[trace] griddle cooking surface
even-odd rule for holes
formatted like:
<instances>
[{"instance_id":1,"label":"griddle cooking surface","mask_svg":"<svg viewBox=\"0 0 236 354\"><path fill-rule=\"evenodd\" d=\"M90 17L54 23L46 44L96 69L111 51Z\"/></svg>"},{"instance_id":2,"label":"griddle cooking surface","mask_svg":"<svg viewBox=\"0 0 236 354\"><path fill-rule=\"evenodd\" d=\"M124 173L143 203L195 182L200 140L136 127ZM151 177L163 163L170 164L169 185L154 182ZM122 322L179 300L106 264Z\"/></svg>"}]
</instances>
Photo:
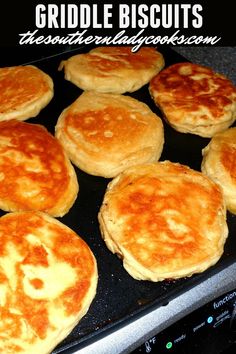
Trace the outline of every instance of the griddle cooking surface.
<instances>
[{"instance_id":1,"label":"griddle cooking surface","mask_svg":"<svg viewBox=\"0 0 236 354\"><path fill-rule=\"evenodd\" d=\"M147 281L138 281L133 279L123 268L121 260L109 251L101 237L98 225L97 216L107 184L111 180L86 174L75 167L80 187L78 198L69 213L59 220L66 224L83 238L91 248L97 260L99 276L97 292L96 296L86 315L69 335L52 353L72 353L83 346L90 340L94 340L108 331L113 330L138 316L142 315L154 307L160 307L190 288L219 271L236 260L236 245L234 231L236 227L236 216L228 213L229 236L226 243L224 255L217 264L201 274L179 280L154 283ZM51 76L54 82L54 97L47 107L36 117L26 121L45 125L50 132L54 134L54 128L61 111L69 105L83 92L71 83L64 79L64 73L57 70L60 62L75 54L89 51L88 47L66 52L49 58L41 59L32 63L43 70ZM164 122L165 136L165 143L162 155L160 160L168 160L185 164L196 170L200 170L202 156L201 151L208 143L210 139L188 134L182 134L175 131ZM129 95L146 103L156 113L161 116L150 96L147 85L141 89ZM164 55L166 66L178 62L187 60L167 47L160 47L159 51ZM7 66L28 63L28 59L11 58L11 63L5 56L3 66Z\"/></svg>"}]
</instances>

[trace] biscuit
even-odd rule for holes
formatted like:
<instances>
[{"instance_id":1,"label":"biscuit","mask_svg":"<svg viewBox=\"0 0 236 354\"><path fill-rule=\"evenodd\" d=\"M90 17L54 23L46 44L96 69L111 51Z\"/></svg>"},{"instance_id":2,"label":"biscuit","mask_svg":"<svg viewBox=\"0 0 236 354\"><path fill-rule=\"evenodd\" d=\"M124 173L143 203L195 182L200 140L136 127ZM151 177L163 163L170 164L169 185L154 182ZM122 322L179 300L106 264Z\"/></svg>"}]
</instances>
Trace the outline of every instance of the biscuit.
<instances>
[{"instance_id":1,"label":"biscuit","mask_svg":"<svg viewBox=\"0 0 236 354\"><path fill-rule=\"evenodd\" d=\"M162 111L166 120L175 130L185 133L190 133L206 137L211 137L215 134L228 128L236 120L236 89L230 80L220 74L216 73L210 68L195 64L186 62L173 65L165 69L151 80L149 87L150 93L156 104Z\"/></svg>"},{"instance_id":2,"label":"biscuit","mask_svg":"<svg viewBox=\"0 0 236 354\"><path fill-rule=\"evenodd\" d=\"M102 236L110 252L117 253L123 260L123 266L133 278L140 280L160 281L166 279L172 279L190 276L196 273L202 272L217 262L222 255L225 241L228 235L228 230L226 220L226 212L223 195L220 187L200 172L195 171L186 166L166 161L134 166L124 171L109 183L98 216Z\"/></svg>"},{"instance_id":3,"label":"biscuit","mask_svg":"<svg viewBox=\"0 0 236 354\"><path fill-rule=\"evenodd\" d=\"M133 98L126 96L113 94L97 93L90 91L86 91L70 106L63 111L60 116L56 125L55 132L56 136L62 144L72 162L78 167L89 174L109 178L115 176L126 168L135 164L140 163L151 162L159 159L163 148L164 139L163 126L161 119L149 109L147 105Z\"/></svg>"},{"instance_id":4,"label":"biscuit","mask_svg":"<svg viewBox=\"0 0 236 354\"><path fill-rule=\"evenodd\" d=\"M22 120L37 116L42 109L50 102L54 94L53 82L50 76L35 66L29 65L24 66L17 66L0 68L0 121L13 119Z\"/></svg>"},{"instance_id":5,"label":"biscuit","mask_svg":"<svg viewBox=\"0 0 236 354\"><path fill-rule=\"evenodd\" d=\"M213 180L217 183L222 187L226 203L227 209L236 215L236 147L236 127L227 129L228 130L217 134L213 137L208 145L202 151L203 155L202 166L201 165L202 172L209 176Z\"/></svg>"},{"instance_id":6,"label":"biscuit","mask_svg":"<svg viewBox=\"0 0 236 354\"><path fill-rule=\"evenodd\" d=\"M77 197L78 189L77 177L73 167L58 140L46 130L43 126L14 120L0 122L0 209L7 211L40 210L45 212L53 216L62 216L67 213Z\"/></svg>"},{"instance_id":7,"label":"biscuit","mask_svg":"<svg viewBox=\"0 0 236 354\"><path fill-rule=\"evenodd\" d=\"M1 246L0 261L0 274L1 282L0 286L1 298L0 347L2 353L14 354L18 353L49 354L56 345L66 337L86 313L96 293L97 281L97 267L95 258L88 245L74 232L62 223L42 212L16 212L7 214L0 218L0 242Z\"/></svg>"},{"instance_id":8,"label":"biscuit","mask_svg":"<svg viewBox=\"0 0 236 354\"><path fill-rule=\"evenodd\" d=\"M132 53L131 47L98 47L85 54L80 54L70 57L68 60L61 62L59 69L64 68L65 79L71 82L83 90L93 90L101 92L121 94L127 92L134 92L149 82L164 66L164 59L161 53L150 47L143 47L136 53Z\"/></svg>"}]
</instances>

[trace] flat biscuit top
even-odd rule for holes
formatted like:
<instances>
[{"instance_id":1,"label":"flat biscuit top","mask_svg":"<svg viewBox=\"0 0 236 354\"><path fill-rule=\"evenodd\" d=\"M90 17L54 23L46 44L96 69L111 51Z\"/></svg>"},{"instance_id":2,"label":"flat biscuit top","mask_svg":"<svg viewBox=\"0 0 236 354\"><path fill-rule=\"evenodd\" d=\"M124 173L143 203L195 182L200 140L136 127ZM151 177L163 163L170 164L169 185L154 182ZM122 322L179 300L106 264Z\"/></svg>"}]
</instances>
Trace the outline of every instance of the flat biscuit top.
<instances>
[{"instance_id":1,"label":"flat biscuit top","mask_svg":"<svg viewBox=\"0 0 236 354\"><path fill-rule=\"evenodd\" d=\"M55 202L63 195L68 186L70 178L65 161L64 151L59 143L43 126L12 120L0 122L0 203L14 203L22 210L40 210L45 211L54 206Z\"/></svg>"},{"instance_id":2,"label":"flat biscuit top","mask_svg":"<svg viewBox=\"0 0 236 354\"><path fill-rule=\"evenodd\" d=\"M198 172L192 172L184 166L160 164L160 168L150 164L139 168L131 174L124 172L124 174L111 189L105 202L108 206L106 219L108 223L106 227L111 238L126 255L130 254L142 266L161 275L170 273L176 275L186 269L186 275L189 268L199 265L199 272L202 263L206 262L220 252L219 246L222 235L221 224L222 220L217 220L224 206L221 190ZM112 220L111 228L116 225L113 233L110 228L108 220Z\"/></svg>"},{"instance_id":3,"label":"flat biscuit top","mask_svg":"<svg viewBox=\"0 0 236 354\"><path fill-rule=\"evenodd\" d=\"M108 105L108 106L100 109L82 112L69 113L66 117L64 127L66 133L76 145L78 141L76 134L71 134L72 131L76 131L80 133L87 143L92 144L88 147L94 146L94 152L96 152L95 145L101 154L101 149L105 155L109 155L113 149L115 154L115 152L119 152L118 147L119 145L121 150L127 148L131 148L136 140L140 138L140 134L145 134L145 131L149 132L149 129L145 115L122 107L116 107ZM132 141L130 138L132 135Z\"/></svg>"},{"instance_id":4,"label":"flat biscuit top","mask_svg":"<svg viewBox=\"0 0 236 354\"><path fill-rule=\"evenodd\" d=\"M9 112L20 107L25 104L35 101L51 89L48 80L45 79L45 74L41 72L38 68L31 66L18 66L14 67L0 68L0 113L4 113Z\"/></svg>"},{"instance_id":5,"label":"flat biscuit top","mask_svg":"<svg viewBox=\"0 0 236 354\"><path fill-rule=\"evenodd\" d=\"M172 65L164 70L150 81L150 90L154 97L160 105L164 104L163 109L168 109L173 110L175 106L179 109L190 113L196 111L201 110L203 106L208 108L211 114L211 119L216 119L224 114L225 107L236 101L236 89L230 80L229 80L222 75L215 73L212 69L195 64L185 62ZM204 115L204 110L201 114L201 119L209 119L209 115ZM181 115L179 119L181 120Z\"/></svg>"},{"instance_id":6,"label":"flat biscuit top","mask_svg":"<svg viewBox=\"0 0 236 354\"><path fill-rule=\"evenodd\" d=\"M162 54L151 47L143 47L138 52L132 53L132 47L117 47L97 47L91 50L87 53L75 55L60 63L59 70L64 68L65 78L73 83L85 91L91 91L111 93L117 93L121 94L127 92L134 92L146 84L164 67L165 63Z\"/></svg>"},{"instance_id":7,"label":"flat biscuit top","mask_svg":"<svg viewBox=\"0 0 236 354\"><path fill-rule=\"evenodd\" d=\"M76 166L88 173L109 178L113 177L130 165L158 160L162 151L164 140L163 125L161 119L144 103L126 95L102 93L96 93L92 91L85 91L68 107L62 112L58 119L55 130L56 136L61 142L67 152L70 159Z\"/></svg>"},{"instance_id":8,"label":"flat biscuit top","mask_svg":"<svg viewBox=\"0 0 236 354\"><path fill-rule=\"evenodd\" d=\"M131 153L143 148L151 146L156 142L160 130L160 136L162 132L162 121L145 104L129 96L121 95L88 92L84 92L72 105L62 113L63 121L63 132L76 147L88 152L91 157L99 156L103 160L107 159L112 160L121 158L122 159Z\"/></svg>"},{"instance_id":9,"label":"flat biscuit top","mask_svg":"<svg viewBox=\"0 0 236 354\"><path fill-rule=\"evenodd\" d=\"M136 70L148 68L156 65L157 58L161 58L161 55L153 48L149 47L145 47L141 48L138 52L134 53L131 51L132 47L101 47L93 50L89 54L84 54L88 62L91 67L96 67L99 72L101 76L106 76L108 71L115 71L121 69L125 66L129 69L133 69Z\"/></svg>"},{"instance_id":10,"label":"flat biscuit top","mask_svg":"<svg viewBox=\"0 0 236 354\"><path fill-rule=\"evenodd\" d=\"M23 212L21 213L10 213L0 218L0 287L1 299L0 308L1 317L0 326L0 343L1 351L5 353L49 353L57 343L57 338L61 338L61 334L68 326L68 330L84 306L84 301L90 290L91 282L96 283L96 265L94 257L85 242L67 227L41 213L31 212Z\"/></svg>"}]
</instances>

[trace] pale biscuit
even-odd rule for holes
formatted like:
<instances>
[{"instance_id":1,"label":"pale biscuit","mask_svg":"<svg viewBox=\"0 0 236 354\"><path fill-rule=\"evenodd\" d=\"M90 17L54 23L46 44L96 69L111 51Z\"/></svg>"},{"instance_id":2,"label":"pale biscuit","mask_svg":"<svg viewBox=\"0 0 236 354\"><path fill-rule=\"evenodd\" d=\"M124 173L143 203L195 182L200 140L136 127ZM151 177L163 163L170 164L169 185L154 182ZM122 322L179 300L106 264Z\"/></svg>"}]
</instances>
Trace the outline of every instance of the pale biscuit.
<instances>
[{"instance_id":1,"label":"pale biscuit","mask_svg":"<svg viewBox=\"0 0 236 354\"><path fill-rule=\"evenodd\" d=\"M0 243L1 247L0 260L0 290L1 296L0 347L2 353L15 354L50 354L54 347L67 336L89 309L91 303L95 296L98 278L96 260L88 245L74 232L62 223L44 213L38 212L18 212L7 214L0 218Z\"/></svg>"},{"instance_id":2,"label":"pale biscuit","mask_svg":"<svg viewBox=\"0 0 236 354\"><path fill-rule=\"evenodd\" d=\"M186 166L167 161L149 164L139 165L129 168L114 179L108 185L98 217L102 236L107 246L113 253L117 253L123 260L123 266L133 278L140 280L160 281L166 279L172 279L190 276L195 273L200 273L216 263L222 255L225 241L228 235L228 230L226 220L226 211L221 188L207 177L200 172L195 171Z\"/></svg>"},{"instance_id":3,"label":"pale biscuit","mask_svg":"<svg viewBox=\"0 0 236 354\"><path fill-rule=\"evenodd\" d=\"M115 176L126 168L135 164L155 161L159 159L163 148L164 139L163 126L161 119L149 109L147 105L135 99L128 96L100 93L95 93L91 91L87 91L82 94L74 103L63 111L60 116L56 125L55 132L56 136L62 144L72 162L82 170L90 174L109 178Z\"/></svg>"},{"instance_id":4,"label":"pale biscuit","mask_svg":"<svg viewBox=\"0 0 236 354\"><path fill-rule=\"evenodd\" d=\"M42 109L50 102L54 94L53 82L50 76L35 66L31 65L27 65L23 66L16 66L0 68L0 121L13 119L22 120L37 116Z\"/></svg>"},{"instance_id":5,"label":"pale biscuit","mask_svg":"<svg viewBox=\"0 0 236 354\"><path fill-rule=\"evenodd\" d=\"M151 94L156 104L162 111L167 122L175 129L180 132L196 134L205 137L211 137L216 133L227 129L236 120L236 89L230 80L220 74L216 73L210 68L195 64L185 62L172 65L161 72L161 73L151 80L149 88Z\"/></svg>"},{"instance_id":6,"label":"pale biscuit","mask_svg":"<svg viewBox=\"0 0 236 354\"><path fill-rule=\"evenodd\" d=\"M61 62L59 69L64 68L65 79L68 80L83 90L93 90L101 92L116 93L134 92L149 82L164 66L164 59L161 53L150 47L143 47L136 53L132 53L131 47L111 47L98 47L85 54L79 54L71 57L67 60Z\"/></svg>"},{"instance_id":7,"label":"pale biscuit","mask_svg":"<svg viewBox=\"0 0 236 354\"><path fill-rule=\"evenodd\" d=\"M58 140L41 125L27 123L14 120L0 122L0 209L7 211L40 210L48 213L53 216L63 216L72 206L77 196L78 190L78 186L77 177L74 169Z\"/></svg>"},{"instance_id":8,"label":"pale biscuit","mask_svg":"<svg viewBox=\"0 0 236 354\"><path fill-rule=\"evenodd\" d=\"M208 145L202 150L203 156L202 164L201 168L203 172L222 187L226 203L226 206L229 211L236 214L236 127L227 130L223 132L217 134L213 137Z\"/></svg>"}]
</instances>

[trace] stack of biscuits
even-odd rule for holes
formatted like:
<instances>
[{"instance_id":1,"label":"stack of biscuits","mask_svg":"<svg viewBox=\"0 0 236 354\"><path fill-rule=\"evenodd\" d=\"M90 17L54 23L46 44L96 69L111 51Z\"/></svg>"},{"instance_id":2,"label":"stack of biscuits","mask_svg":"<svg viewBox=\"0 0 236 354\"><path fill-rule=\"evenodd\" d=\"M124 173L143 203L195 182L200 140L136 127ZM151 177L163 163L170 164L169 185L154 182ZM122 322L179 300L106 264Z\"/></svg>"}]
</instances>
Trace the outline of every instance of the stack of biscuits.
<instances>
[{"instance_id":1,"label":"stack of biscuits","mask_svg":"<svg viewBox=\"0 0 236 354\"><path fill-rule=\"evenodd\" d=\"M98 275L96 259L87 243L71 229L55 218L66 215L74 205L79 191L76 168L88 174L110 179L99 211L98 218L101 235L108 249L120 257L127 272L135 279L154 282L191 276L204 271L216 263L222 255L228 234L226 211L236 212L236 128L229 128L236 120L236 89L229 79L207 67L187 62L183 62L166 67L163 55L154 48L144 47L134 54L131 47L97 47L84 54L75 55L61 62L58 70L64 70L64 78L83 91L75 101L61 112L56 123L54 136L41 125L22 121L35 116L50 102L54 94L53 82L49 75L34 66L28 65L0 69L0 208L7 213L0 220L1 253L0 260L2 325L4 329L0 344L6 353L48 353L66 337L88 310L96 294ZM203 150L202 171L197 171L178 162L160 161L165 147L165 134L163 120L175 130L211 139ZM146 86L159 115L145 103L133 97L132 93Z\"/></svg>"}]
</instances>

